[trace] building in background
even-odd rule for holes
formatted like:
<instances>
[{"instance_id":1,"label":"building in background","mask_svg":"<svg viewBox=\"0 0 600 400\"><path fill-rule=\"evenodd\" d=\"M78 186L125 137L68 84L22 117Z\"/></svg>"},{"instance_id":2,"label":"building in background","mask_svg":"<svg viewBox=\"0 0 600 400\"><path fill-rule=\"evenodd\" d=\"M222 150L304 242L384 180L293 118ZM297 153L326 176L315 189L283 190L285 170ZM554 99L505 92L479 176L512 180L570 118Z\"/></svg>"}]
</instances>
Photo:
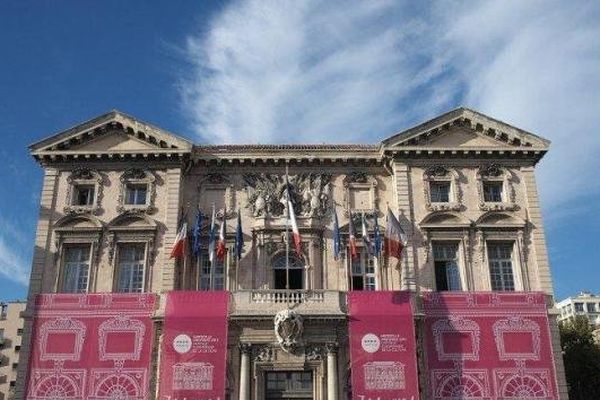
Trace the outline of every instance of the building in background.
<instances>
[{"instance_id":1,"label":"building in background","mask_svg":"<svg viewBox=\"0 0 600 400\"><path fill-rule=\"evenodd\" d=\"M586 316L595 328L595 340L600 343L600 296L593 294L588 291L581 291L578 296L569 297L556 303L556 307L560 313L558 320L560 322L572 320L577 316Z\"/></svg>"},{"instance_id":2,"label":"building in background","mask_svg":"<svg viewBox=\"0 0 600 400\"><path fill-rule=\"evenodd\" d=\"M32 338L36 295L43 293L154 293L161 296L172 290L230 290L226 386L229 399L256 400L280 398L345 399L351 394L347 294L349 290L408 291L415 299L422 294L453 291L467 294L469 306L475 306L468 292L483 292L494 306L502 306L499 293L517 292L511 309L526 308L533 297L518 292L541 292L547 297L541 302L544 317L550 319L550 329L542 329L532 321L512 320L497 328L502 341L502 329L534 335L532 352L519 355L519 346L503 355L508 361L520 356L519 367L512 372L491 370L464 378L459 358L448 370L428 371L423 347L418 352L422 399L456 398L457 393L470 398L488 398L491 390L525 393L528 389L547 398L568 398L560 350L548 356L557 375L534 369L523 377L527 362L538 360L540 331L555 349L561 349L555 311L545 306L552 303L553 290L534 169L549 147L548 140L471 110L460 107L375 144L219 145L196 144L115 110L33 144L29 150L44 170L40 212L33 259L25 327L24 344ZM368 240L360 240L365 232L374 241L377 220L385 233L388 207L398 216L406 245L400 261L373 254ZM183 216L192 227L198 209L205 215L199 254L180 263L170 257ZM292 353L279 344L273 318L289 308L302 317L302 326L294 328L303 351ZM207 229L213 206L229 249L222 261L209 259ZM286 252L286 170L301 242L297 250ZM486 335L486 352L493 340L491 327L483 332L472 322L450 322L449 328L471 329L465 337L474 339L471 360L479 356L479 335ZM60 391L59 383L31 383L29 390L43 395ZM426 335L420 302L415 300L415 321L420 339ZM238 259L234 250L239 213L245 245ZM24 346L20 374L25 377L31 347ZM165 307L155 310L156 332L161 332ZM375 385L386 384L375 379L374 368L389 366L375 363L365 370ZM23 398L27 382L22 378L17 385L17 398ZM339 231L341 254L336 258L333 237ZM494 390L495 372L499 380L514 380ZM442 354L444 363L454 359L452 352ZM156 380L149 379L150 393L155 393ZM339 216L339 230L334 229L334 211ZM438 384L439 397L428 391ZM549 396L555 381L558 393Z\"/></svg>"},{"instance_id":3,"label":"building in background","mask_svg":"<svg viewBox=\"0 0 600 400\"><path fill-rule=\"evenodd\" d=\"M0 303L0 400L13 399L17 381L17 372L19 368L19 362L24 322L22 314L25 310L26 306L26 302L22 301L14 301L16 302Z\"/></svg>"}]
</instances>

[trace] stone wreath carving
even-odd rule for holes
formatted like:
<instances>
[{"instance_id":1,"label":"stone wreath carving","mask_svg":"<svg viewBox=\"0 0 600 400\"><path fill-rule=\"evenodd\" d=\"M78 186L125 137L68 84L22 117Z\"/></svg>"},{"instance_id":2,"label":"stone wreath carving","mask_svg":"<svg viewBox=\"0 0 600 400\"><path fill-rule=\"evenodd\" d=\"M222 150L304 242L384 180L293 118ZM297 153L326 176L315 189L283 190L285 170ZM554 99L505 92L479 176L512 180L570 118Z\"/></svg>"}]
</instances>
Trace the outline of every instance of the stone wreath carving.
<instances>
[{"instance_id":1,"label":"stone wreath carving","mask_svg":"<svg viewBox=\"0 0 600 400\"><path fill-rule=\"evenodd\" d=\"M148 170L137 168L130 168L123 173L120 178L121 186L117 203L117 211L121 213L125 212L134 213L151 213L155 210L154 205L156 194L156 178L152 172ZM126 204L127 186L131 184L146 185L146 203L138 205Z\"/></svg>"},{"instance_id":2,"label":"stone wreath carving","mask_svg":"<svg viewBox=\"0 0 600 400\"><path fill-rule=\"evenodd\" d=\"M516 210L517 206L515 202L516 196L511 172L508 170L496 164L488 164L480 167L476 173L477 185L479 200L479 209L483 211L509 211ZM483 186L485 182L501 182L503 186L503 201L495 203L485 201Z\"/></svg>"},{"instance_id":3,"label":"stone wreath carving","mask_svg":"<svg viewBox=\"0 0 600 400\"><path fill-rule=\"evenodd\" d=\"M423 178L424 182L423 189L424 187L425 206L430 211L459 211L462 207L463 194L460 186L458 173L442 165L436 165L428 168L424 171ZM431 184L435 182L448 182L450 185L450 197L448 202L431 202Z\"/></svg>"},{"instance_id":4,"label":"stone wreath carving","mask_svg":"<svg viewBox=\"0 0 600 400\"><path fill-rule=\"evenodd\" d=\"M273 361L274 357L274 353L273 348L269 345L265 345L263 346L255 348L255 352L254 357L255 361L264 362L269 362Z\"/></svg>"},{"instance_id":5,"label":"stone wreath carving","mask_svg":"<svg viewBox=\"0 0 600 400\"><path fill-rule=\"evenodd\" d=\"M68 184L66 194L65 206L63 210L66 214L80 214L87 213L98 214L103 194L103 179L99 172L95 170L83 167L80 167L73 170L67 179ZM92 204L88 205L79 205L75 204L75 190L79 185L94 186L94 199Z\"/></svg>"},{"instance_id":6,"label":"stone wreath carving","mask_svg":"<svg viewBox=\"0 0 600 400\"><path fill-rule=\"evenodd\" d=\"M255 217L280 217L286 214L285 177L280 175L261 173L244 174L245 188L248 194L248 202L246 207L250 209ZM330 208L330 190L331 174L317 173L306 173L289 177L290 193L297 215L307 217L323 217L327 215Z\"/></svg>"},{"instance_id":7,"label":"stone wreath carving","mask_svg":"<svg viewBox=\"0 0 600 400\"><path fill-rule=\"evenodd\" d=\"M303 320L302 316L291 310L286 309L278 312L275 316L274 321L274 328L276 337L279 344L284 351L290 353L294 352L295 349L302 345L303 324Z\"/></svg>"}]
</instances>

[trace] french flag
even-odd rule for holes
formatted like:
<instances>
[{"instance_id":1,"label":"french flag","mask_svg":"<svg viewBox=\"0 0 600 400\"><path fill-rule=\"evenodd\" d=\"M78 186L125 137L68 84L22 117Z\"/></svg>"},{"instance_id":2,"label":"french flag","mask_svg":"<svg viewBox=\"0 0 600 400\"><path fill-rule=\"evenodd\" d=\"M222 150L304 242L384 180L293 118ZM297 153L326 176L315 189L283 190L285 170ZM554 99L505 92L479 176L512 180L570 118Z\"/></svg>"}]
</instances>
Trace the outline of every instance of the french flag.
<instances>
[{"instance_id":1,"label":"french flag","mask_svg":"<svg viewBox=\"0 0 600 400\"><path fill-rule=\"evenodd\" d=\"M399 222L391 210L388 209L387 220L386 234L385 243L385 252L388 256L392 256L399 259L401 258L402 252L405 247L406 239L405 240L406 235Z\"/></svg>"},{"instance_id":2,"label":"french flag","mask_svg":"<svg viewBox=\"0 0 600 400\"><path fill-rule=\"evenodd\" d=\"M186 250L187 244L187 222L184 222L178 232L175 239L170 256L171 260L174 258L178 260L183 259L186 253L187 249Z\"/></svg>"},{"instance_id":3,"label":"french flag","mask_svg":"<svg viewBox=\"0 0 600 400\"><path fill-rule=\"evenodd\" d=\"M289 185L287 193L288 213L292 230L293 237L294 241L295 250L298 256L302 257L301 238L297 223L293 205L289 193Z\"/></svg>"},{"instance_id":4,"label":"french flag","mask_svg":"<svg viewBox=\"0 0 600 400\"><path fill-rule=\"evenodd\" d=\"M225 258L227 250L226 245L226 226L225 211L224 211L218 239L216 251L216 255L219 260L219 261L223 261Z\"/></svg>"}]
</instances>

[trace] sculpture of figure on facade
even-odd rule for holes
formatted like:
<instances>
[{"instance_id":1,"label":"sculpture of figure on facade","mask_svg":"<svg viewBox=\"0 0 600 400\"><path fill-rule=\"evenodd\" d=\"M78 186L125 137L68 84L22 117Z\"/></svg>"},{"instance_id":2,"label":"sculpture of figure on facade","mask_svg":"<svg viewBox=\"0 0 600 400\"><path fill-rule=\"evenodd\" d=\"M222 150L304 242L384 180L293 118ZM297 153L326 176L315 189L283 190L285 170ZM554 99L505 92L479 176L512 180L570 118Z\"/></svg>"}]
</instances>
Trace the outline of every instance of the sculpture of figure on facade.
<instances>
[{"instance_id":1,"label":"sculpture of figure on facade","mask_svg":"<svg viewBox=\"0 0 600 400\"><path fill-rule=\"evenodd\" d=\"M287 200L285 176L264 173L258 174L254 173L244 175L248 197L247 207L251 209L254 217L281 217L287 215ZM295 207L295 211L299 216L314 217L322 217L326 215L329 209L330 197L330 188L331 174L310 173L289 176L289 195Z\"/></svg>"},{"instance_id":2,"label":"sculpture of figure on facade","mask_svg":"<svg viewBox=\"0 0 600 400\"><path fill-rule=\"evenodd\" d=\"M291 353L298 347L302 345L303 323L303 317L292 310L282 310L275 315L274 322L274 326L275 334L279 344L284 351Z\"/></svg>"}]
</instances>

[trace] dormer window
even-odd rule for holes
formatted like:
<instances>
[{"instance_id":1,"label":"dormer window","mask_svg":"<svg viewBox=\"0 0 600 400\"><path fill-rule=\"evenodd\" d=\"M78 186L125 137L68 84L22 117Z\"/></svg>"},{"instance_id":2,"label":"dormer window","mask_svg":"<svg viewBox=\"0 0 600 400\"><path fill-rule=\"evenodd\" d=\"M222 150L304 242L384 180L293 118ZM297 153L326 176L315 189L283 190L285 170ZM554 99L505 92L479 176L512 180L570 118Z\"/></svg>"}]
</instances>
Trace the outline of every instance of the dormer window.
<instances>
[{"instance_id":1,"label":"dormer window","mask_svg":"<svg viewBox=\"0 0 600 400\"><path fill-rule=\"evenodd\" d=\"M94 205L95 201L95 186L92 185L81 184L75 185L74 196L72 204L76 206L90 206Z\"/></svg>"},{"instance_id":2,"label":"dormer window","mask_svg":"<svg viewBox=\"0 0 600 400\"><path fill-rule=\"evenodd\" d=\"M503 202L503 182L499 181L488 181L483 183L483 187L484 201L487 202Z\"/></svg>"},{"instance_id":3,"label":"dormer window","mask_svg":"<svg viewBox=\"0 0 600 400\"><path fill-rule=\"evenodd\" d=\"M130 205L145 205L147 201L147 192L148 188L147 184L127 184L126 187L125 204Z\"/></svg>"},{"instance_id":4,"label":"dormer window","mask_svg":"<svg viewBox=\"0 0 600 400\"><path fill-rule=\"evenodd\" d=\"M430 182L430 195L432 203L448 203L450 200L450 191L451 185L449 181L444 182Z\"/></svg>"}]
</instances>

